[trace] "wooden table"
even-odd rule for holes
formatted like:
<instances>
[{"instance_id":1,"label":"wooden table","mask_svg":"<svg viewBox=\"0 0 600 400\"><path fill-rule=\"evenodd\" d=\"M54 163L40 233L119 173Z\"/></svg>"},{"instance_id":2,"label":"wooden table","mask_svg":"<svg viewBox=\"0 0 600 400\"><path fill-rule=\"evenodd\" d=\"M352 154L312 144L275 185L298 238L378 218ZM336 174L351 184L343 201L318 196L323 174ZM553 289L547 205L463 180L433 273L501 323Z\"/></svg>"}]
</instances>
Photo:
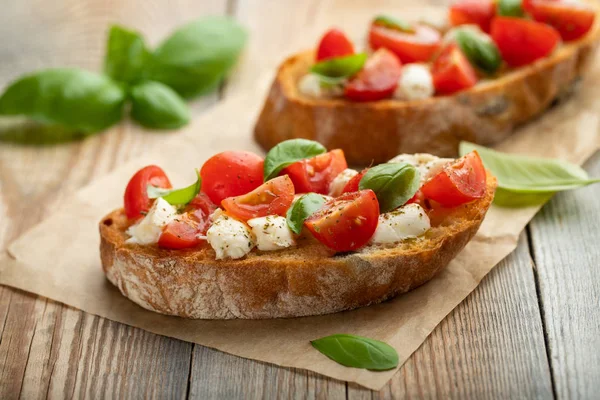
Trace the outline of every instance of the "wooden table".
<instances>
[{"instance_id":1,"label":"wooden table","mask_svg":"<svg viewBox=\"0 0 600 400\"><path fill-rule=\"evenodd\" d=\"M557 195L535 218L522 235L518 249L500 264L465 301L450 314L379 394L305 371L289 369L235 357L208 348L160 336L94 316L41 297L6 287L0 287L0 398L84 397L135 398L216 398L292 397L297 398L552 398L598 398L600 391L600 216L600 185ZM105 31L110 22L119 22L143 31L153 45L179 24L203 14L227 13L234 16L250 29L251 39L245 59L233 78L219 92L194 103L194 114L200 114L224 97L252 86L261 70L294 49L290 45L296 31L317 21L335 21L335 10L356 4L340 0L266 1L234 0L184 0L168 1L123 0L9 0L4 2L0 16L0 87L21 74L42 67L73 65L98 70L103 56ZM0 144L0 246L4 246L43 218L72 191L147 148L162 134L145 132L127 121L105 133L75 143L44 148ZM600 177L600 154L585 165L592 174ZM374 10L386 2L373 1ZM303 41L312 44L316 36Z\"/></svg>"}]
</instances>

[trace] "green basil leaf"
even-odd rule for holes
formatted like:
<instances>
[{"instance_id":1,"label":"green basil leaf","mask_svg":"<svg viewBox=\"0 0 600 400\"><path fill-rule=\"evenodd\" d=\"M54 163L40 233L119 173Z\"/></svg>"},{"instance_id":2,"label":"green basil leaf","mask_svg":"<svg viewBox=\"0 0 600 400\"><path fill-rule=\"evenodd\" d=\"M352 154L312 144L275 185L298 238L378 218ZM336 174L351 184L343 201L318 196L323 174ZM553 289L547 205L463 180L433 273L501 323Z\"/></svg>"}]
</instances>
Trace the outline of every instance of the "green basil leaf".
<instances>
[{"instance_id":1,"label":"green basil leaf","mask_svg":"<svg viewBox=\"0 0 600 400\"><path fill-rule=\"evenodd\" d=\"M190 121L190 113L188 107L184 101L177 93L167 86L158 82L149 81L134 86L131 91L131 98L132 102L131 113L132 118L144 126L156 129L175 129L185 125Z\"/></svg>"},{"instance_id":2,"label":"green basil leaf","mask_svg":"<svg viewBox=\"0 0 600 400\"><path fill-rule=\"evenodd\" d=\"M404 204L416 193L420 186L420 174L416 167L407 163L384 163L368 169L360 181L359 186L359 190L370 189L374 191L379 202L380 210L383 213L391 211Z\"/></svg>"},{"instance_id":3,"label":"green basil leaf","mask_svg":"<svg viewBox=\"0 0 600 400\"><path fill-rule=\"evenodd\" d=\"M277 176L282 169L298 161L316 156L327 151L325 147L318 142L305 139L290 139L282 142L273 147L267 154L264 161L264 180L267 181Z\"/></svg>"},{"instance_id":4,"label":"green basil leaf","mask_svg":"<svg viewBox=\"0 0 600 400\"><path fill-rule=\"evenodd\" d=\"M118 122L121 118L126 95L122 87L106 76L73 68L43 70L23 77L9 85L0 98L0 115L22 115L43 123L60 125L87 133L97 132L105 129Z\"/></svg>"},{"instance_id":5,"label":"green basil leaf","mask_svg":"<svg viewBox=\"0 0 600 400\"><path fill-rule=\"evenodd\" d=\"M181 189L165 189L149 185L147 187L147 192L150 199L161 197L171 205L185 205L192 201L200 191L201 185L201 179L199 171L197 169L197 178L196 182L189 186Z\"/></svg>"},{"instance_id":6,"label":"green basil leaf","mask_svg":"<svg viewBox=\"0 0 600 400\"><path fill-rule=\"evenodd\" d=\"M325 202L327 201L325 197L316 193L309 193L304 195L294 202L292 206L287 210L286 217L287 223L290 229L297 234L300 234L302 230L304 221L311 215L322 207Z\"/></svg>"},{"instance_id":7,"label":"green basil leaf","mask_svg":"<svg viewBox=\"0 0 600 400\"><path fill-rule=\"evenodd\" d=\"M133 83L141 79L144 67L149 59L150 53L146 47L143 37L138 33L117 25L112 25L108 34L104 64L104 72L112 78L118 81L126 83Z\"/></svg>"},{"instance_id":8,"label":"green basil leaf","mask_svg":"<svg viewBox=\"0 0 600 400\"><path fill-rule=\"evenodd\" d=\"M503 207L515 208L519 207L538 206L542 205L548 201L556 193L554 192L526 193L517 193L497 187L494 198L494 204Z\"/></svg>"},{"instance_id":9,"label":"green basil leaf","mask_svg":"<svg viewBox=\"0 0 600 400\"><path fill-rule=\"evenodd\" d=\"M376 340L364 337L346 334L336 334L311 341L312 346L327 357L340 364L348 367L359 368L378 371L392 369L397 367L399 362L399 358L395 349L386 343Z\"/></svg>"},{"instance_id":10,"label":"green basil leaf","mask_svg":"<svg viewBox=\"0 0 600 400\"><path fill-rule=\"evenodd\" d=\"M373 24L386 27L387 28L398 30L404 32L411 33L415 32L413 26L405 21L397 18L385 15L377 15L373 21Z\"/></svg>"},{"instance_id":11,"label":"green basil leaf","mask_svg":"<svg viewBox=\"0 0 600 400\"><path fill-rule=\"evenodd\" d=\"M522 0L499 0L497 4L497 11L498 15L502 16L513 17L520 17L524 16L524 12L522 2Z\"/></svg>"},{"instance_id":12,"label":"green basil leaf","mask_svg":"<svg viewBox=\"0 0 600 400\"><path fill-rule=\"evenodd\" d=\"M495 73L502 64L502 57L496 45L485 33L476 31L470 28L467 27L463 28L456 28L455 37L457 43L472 65L487 73Z\"/></svg>"},{"instance_id":13,"label":"green basil leaf","mask_svg":"<svg viewBox=\"0 0 600 400\"><path fill-rule=\"evenodd\" d=\"M516 193L549 193L572 189L599 182L600 179L590 179L586 171L580 167L562 160L509 154L499 152L467 142L461 142L459 150L462 156L476 149L479 154L485 166L497 177L499 188Z\"/></svg>"},{"instance_id":14,"label":"green basil leaf","mask_svg":"<svg viewBox=\"0 0 600 400\"><path fill-rule=\"evenodd\" d=\"M187 98L201 94L217 88L235 64L241 51L246 43L247 37L246 31L233 20L225 16L209 16L190 23L177 30L155 50L148 71L149 79L161 82L171 87L182 96Z\"/></svg>"},{"instance_id":15,"label":"green basil leaf","mask_svg":"<svg viewBox=\"0 0 600 400\"><path fill-rule=\"evenodd\" d=\"M367 57L367 53L360 53L347 56L339 57L334 58L319 62L313 65L310 70L312 73L329 78L344 78L353 76L362 69L366 61Z\"/></svg>"}]
</instances>

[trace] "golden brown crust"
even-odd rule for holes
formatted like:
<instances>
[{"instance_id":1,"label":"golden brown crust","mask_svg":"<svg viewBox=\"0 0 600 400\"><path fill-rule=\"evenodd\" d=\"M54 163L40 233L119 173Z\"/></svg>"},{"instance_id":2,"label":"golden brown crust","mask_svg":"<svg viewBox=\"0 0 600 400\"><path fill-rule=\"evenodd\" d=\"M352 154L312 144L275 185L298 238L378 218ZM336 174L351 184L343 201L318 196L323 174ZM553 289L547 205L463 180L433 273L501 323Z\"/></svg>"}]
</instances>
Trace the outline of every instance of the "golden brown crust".
<instances>
[{"instance_id":1,"label":"golden brown crust","mask_svg":"<svg viewBox=\"0 0 600 400\"><path fill-rule=\"evenodd\" d=\"M154 246L144 246L125 243L127 236L124 232L128 223L122 209L113 211L100 222L102 266L109 280L128 298L147 309L166 314L199 319L256 319L290 317L326 314L375 304L417 287L431 279L455 257L476 233L493 199L496 183L495 178L488 176L486 197L471 203L454 209L440 226L434 227L421 238L391 246L367 246L357 253L336 255L308 235L299 239L297 247L273 252L252 251L246 258L238 260L216 260L214 251L207 245L191 250L164 250Z\"/></svg>"},{"instance_id":2,"label":"golden brown crust","mask_svg":"<svg viewBox=\"0 0 600 400\"><path fill-rule=\"evenodd\" d=\"M302 95L297 88L299 79L306 74L314 59L313 51L302 52L287 59L280 66L255 127L255 139L267 150L282 141L295 138L304 138L318 141L328 148L342 148L350 164L366 164L384 162L398 154L425 152L443 156L456 156L459 142L465 140L484 145L491 145L509 136L515 127L535 117L551 105L554 100L568 93L583 74L592 57L600 36L599 17L589 34L580 40L562 46L552 55L533 64L510 72L499 78L480 83L472 89L450 96L441 96L419 101L384 100L376 102L358 103L340 99L316 99Z\"/></svg>"}]
</instances>

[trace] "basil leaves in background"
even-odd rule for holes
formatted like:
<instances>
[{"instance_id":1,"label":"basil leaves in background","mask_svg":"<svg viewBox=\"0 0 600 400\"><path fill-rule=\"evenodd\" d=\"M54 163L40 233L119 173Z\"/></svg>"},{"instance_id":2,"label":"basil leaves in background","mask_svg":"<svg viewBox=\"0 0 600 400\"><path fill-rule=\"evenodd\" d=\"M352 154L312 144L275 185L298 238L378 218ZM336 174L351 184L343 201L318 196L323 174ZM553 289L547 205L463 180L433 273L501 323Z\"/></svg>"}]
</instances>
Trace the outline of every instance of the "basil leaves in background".
<instances>
[{"instance_id":1,"label":"basil leaves in background","mask_svg":"<svg viewBox=\"0 0 600 400\"><path fill-rule=\"evenodd\" d=\"M367 59L366 53L360 53L347 56L333 58L322 61L315 64L311 67L311 72L325 78L348 78L359 72L363 67Z\"/></svg>"},{"instance_id":2,"label":"basil leaves in background","mask_svg":"<svg viewBox=\"0 0 600 400\"><path fill-rule=\"evenodd\" d=\"M303 226L305 220L324 205L327 200L324 196L316 193L309 193L298 198L288 210L286 214L286 218L288 226L294 233L299 234L301 233Z\"/></svg>"},{"instance_id":3,"label":"basil leaves in background","mask_svg":"<svg viewBox=\"0 0 600 400\"><path fill-rule=\"evenodd\" d=\"M378 15L373 19L373 24L385 27L390 29L394 29L403 32L414 33L415 31L411 24L407 23L407 22L397 18L385 15Z\"/></svg>"},{"instance_id":4,"label":"basil leaves in background","mask_svg":"<svg viewBox=\"0 0 600 400\"><path fill-rule=\"evenodd\" d=\"M499 0L497 3L497 14L501 16L516 17L520 17L524 16L524 12L522 2L522 0Z\"/></svg>"},{"instance_id":5,"label":"basil leaves in background","mask_svg":"<svg viewBox=\"0 0 600 400\"><path fill-rule=\"evenodd\" d=\"M454 36L457 43L471 64L485 73L492 74L498 70L502 63L502 57L496 45L491 38L484 33L469 27L456 28Z\"/></svg>"},{"instance_id":6,"label":"basil leaves in background","mask_svg":"<svg viewBox=\"0 0 600 400\"><path fill-rule=\"evenodd\" d=\"M340 364L348 367L359 368L378 371L392 369L397 367L399 362L399 358L395 349L386 343L368 338L359 336L344 334L336 334L311 341L312 346L327 357Z\"/></svg>"},{"instance_id":7,"label":"basil leaves in background","mask_svg":"<svg viewBox=\"0 0 600 400\"><path fill-rule=\"evenodd\" d=\"M200 191L201 185L201 179L199 171L196 171L197 177L196 182L191 185L181 189L166 189L157 187L150 185L147 186L147 194L150 199L155 199L161 197L171 205L185 205L192 201Z\"/></svg>"},{"instance_id":8,"label":"basil leaves in background","mask_svg":"<svg viewBox=\"0 0 600 400\"><path fill-rule=\"evenodd\" d=\"M189 122L190 118L189 110L187 106L180 96L171 88L159 82L148 81L132 87L130 95L132 104L131 109L131 117L142 125L150 128L167 129L175 129L185 125Z\"/></svg>"},{"instance_id":9,"label":"basil leaves in background","mask_svg":"<svg viewBox=\"0 0 600 400\"><path fill-rule=\"evenodd\" d=\"M281 170L290 165L301 160L322 154L327 151L325 147L318 142L305 139L290 139L282 142L273 147L267 154L264 161L264 180L267 181L277 176Z\"/></svg>"},{"instance_id":10,"label":"basil leaves in background","mask_svg":"<svg viewBox=\"0 0 600 400\"><path fill-rule=\"evenodd\" d=\"M151 55L145 44L144 39L138 32L132 31L120 26L113 25L109 30L106 48L106 53L104 63L104 70L105 74L117 81L130 84L142 79L144 69Z\"/></svg>"},{"instance_id":11,"label":"basil leaves in background","mask_svg":"<svg viewBox=\"0 0 600 400\"><path fill-rule=\"evenodd\" d=\"M359 190L370 189L376 194L378 200L381 213L389 212L404 204L415 195L420 186L420 173L413 165L406 163L384 163L368 169L360 181L359 186Z\"/></svg>"}]
</instances>

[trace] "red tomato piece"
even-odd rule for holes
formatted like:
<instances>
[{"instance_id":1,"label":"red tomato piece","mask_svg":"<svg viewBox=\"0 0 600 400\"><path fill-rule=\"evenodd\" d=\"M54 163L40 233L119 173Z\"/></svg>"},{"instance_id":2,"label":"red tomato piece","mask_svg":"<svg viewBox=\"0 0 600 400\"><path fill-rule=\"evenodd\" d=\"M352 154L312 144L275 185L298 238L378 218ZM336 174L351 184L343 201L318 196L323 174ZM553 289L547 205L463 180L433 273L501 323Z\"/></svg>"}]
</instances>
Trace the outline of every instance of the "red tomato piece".
<instances>
[{"instance_id":1,"label":"red tomato piece","mask_svg":"<svg viewBox=\"0 0 600 400\"><path fill-rule=\"evenodd\" d=\"M366 168L350 179L344 187L341 194L346 193L355 192L359 191L359 185L360 181L365 174L368 170L368 168Z\"/></svg>"},{"instance_id":2,"label":"red tomato piece","mask_svg":"<svg viewBox=\"0 0 600 400\"><path fill-rule=\"evenodd\" d=\"M485 32L489 32L491 22L495 15L496 11L496 5L494 1L482 0L460 0L450 6L448 15L449 21L452 26L457 26L467 24L476 24Z\"/></svg>"},{"instance_id":3,"label":"red tomato piece","mask_svg":"<svg viewBox=\"0 0 600 400\"><path fill-rule=\"evenodd\" d=\"M326 32L319 42L316 58L317 62L333 58L345 56L354 54L354 47L352 43L341 30L334 28Z\"/></svg>"},{"instance_id":4,"label":"red tomato piece","mask_svg":"<svg viewBox=\"0 0 600 400\"><path fill-rule=\"evenodd\" d=\"M143 168L136 172L127 185L124 195L124 207L126 215L130 219L137 219L142 217L144 213L149 210L154 200L148 199L147 188L148 185L163 188L172 188L171 183L163 170L159 166L151 165Z\"/></svg>"},{"instance_id":5,"label":"red tomato piece","mask_svg":"<svg viewBox=\"0 0 600 400\"><path fill-rule=\"evenodd\" d=\"M384 99L392 96L397 86L401 73L401 63L395 55L382 47L374 53L366 62L362 70L352 79L348 83L345 88L345 96L354 101L374 101Z\"/></svg>"},{"instance_id":6,"label":"red tomato piece","mask_svg":"<svg viewBox=\"0 0 600 400\"><path fill-rule=\"evenodd\" d=\"M458 159L454 162L444 167L444 169L424 184L420 189L426 199L429 199L437 202L444 207L455 207L483 197L486 191L486 172L480 157L475 150Z\"/></svg>"},{"instance_id":7,"label":"red tomato piece","mask_svg":"<svg viewBox=\"0 0 600 400\"><path fill-rule=\"evenodd\" d=\"M369 37L369 44L374 49L385 48L391 51L399 58L402 63L426 62L431 59L438 50L441 44L441 35L437 30L425 25L414 25L415 33L404 32L374 24L370 26Z\"/></svg>"},{"instance_id":8,"label":"red tomato piece","mask_svg":"<svg viewBox=\"0 0 600 400\"><path fill-rule=\"evenodd\" d=\"M215 155L206 161L202 167L200 173L202 180L202 189L215 204L220 204L222 200L229 197L238 196L249 192L260 186L263 182L263 158L251 152L239 151L227 151Z\"/></svg>"},{"instance_id":9,"label":"red tomato piece","mask_svg":"<svg viewBox=\"0 0 600 400\"><path fill-rule=\"evenodd\" d=\"M492 22L491 31L491 35L499 50L503 58L510 67L517 67L529 64L541 58L548 56L554 49L560 40L560 36L558 32L550 26L543 23L512 17L496 17Z\"/></svg>"},{"instance_id":10,"label":"red tomato piece","mask_svg":"<svg viewBox=\"0 0 600 400\"><path fill-rule=\"evenodd\" d=\"M552 26L558 31L563 40L570 41L578 39L585 35L592 28L595 17L595 12L591 7L584 3L576 3L569 1L529 0L527 7L528 11L536 21L542 22Z\"/></svg>"},{"instance_id":11,"label":"red tomato piece","mask_svg":"<svg viewBox=\"0 0 600 400\"><path fill-rule=\"evenodd\" d=\"M222 201L221 206L233 217L245 221L254 218L275 215L285 216L286 212L292 203L294 198L294 185L289 177L286 175L277 177L268 181L249 193L240 196L227 198Z\"/></svg>"},{"instance_id":12,"label":"red tomato piece","mask_svg":"<svg viewBox=\"0 0 600 400\"><path fill-rule=\"evenodd\" d=\"M432 72L433 82L437 93L444 94L449 94L472 87L477 83L477 76L475 71L461 50L454 44L449 44L442 52L433 63Z\"/></svg>"},{"instance_id":13,"label":"red tomato piece","mask_svg":"<svg viewBox=\"0 0 600 400\"><path fill-rule=\"evenodd\" d=\"M379 205L375 193L369 189L356 192L346 193L325 203L321 209L305 220L304 224L319 241L328 247L338 252L343 252L355 250L366 244L373 235L377 227L379 214Z\"/></svg>"},{"instance_id":14,"label":"red tomato piece","mask_svg":"<svg viewBox=\"0 0 600 400\"><path fill-rule=\"evenodd\" d=\"M323 194L327 194L331 183L337 175L347 168L347 163L343 151L338 148L329 152L316 156L312 158L299 161L285 168L279 175L288 175L293 183L296 193L304 193L313 192Z\"/></svg>"}]
</instances>

